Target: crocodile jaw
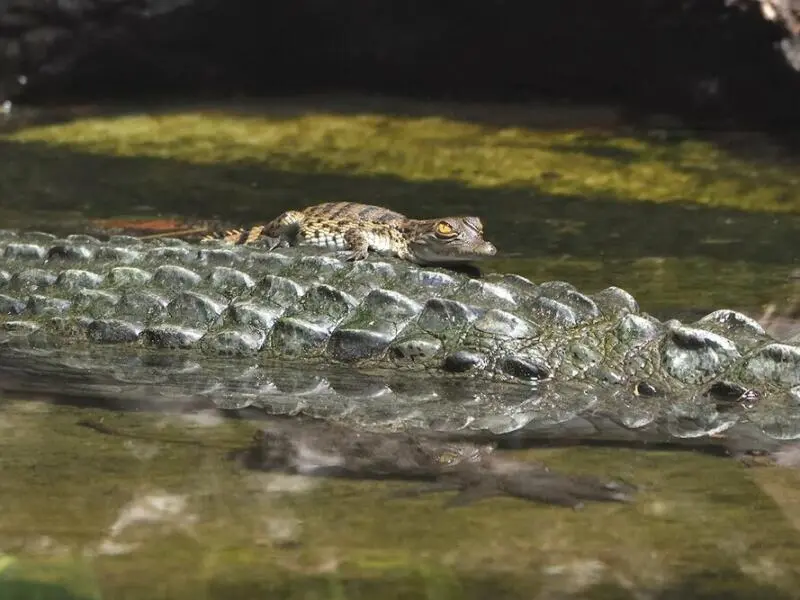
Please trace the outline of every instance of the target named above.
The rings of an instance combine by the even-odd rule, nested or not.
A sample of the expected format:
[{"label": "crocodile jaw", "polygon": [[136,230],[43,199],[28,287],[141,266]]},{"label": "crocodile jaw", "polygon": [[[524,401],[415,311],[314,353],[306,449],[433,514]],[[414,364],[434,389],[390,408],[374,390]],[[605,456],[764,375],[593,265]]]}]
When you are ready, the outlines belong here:
[{"label": "crocodile jaw", "polygon": [[496,248],[491,242],[483,241],[478,245],[460,246],[450,245],[446,247],[441,247],[426,245],[420,245],[410,244],[410,249],[414,262],[422,265],[431,264],[441,264],[464,263],[482,259],[494,256],[497,252]]}]

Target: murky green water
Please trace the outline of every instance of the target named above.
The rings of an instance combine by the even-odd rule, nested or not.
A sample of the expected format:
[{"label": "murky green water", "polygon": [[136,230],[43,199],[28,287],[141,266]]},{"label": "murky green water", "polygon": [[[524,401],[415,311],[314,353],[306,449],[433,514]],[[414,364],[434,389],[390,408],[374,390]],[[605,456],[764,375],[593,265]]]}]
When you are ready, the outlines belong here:
[{"label": "murky green water", "polygon": [[[323,480],[243,471],[225,457],[228,451],[246,444],[258,423],[225,419],[216,413],[168,414],[58,405],[45,398],[0,398],[0,598],[489,598],[800,598],[800,474],[777,468],[747,468],[731,460],[686,451],[568,448],[531,451],[521,454],[567,472],[589,473],[634,482],[644,489],[634,505],[591,505],[578,512],[499,497],[456,509],[443,509],[444,496],[392,499],[389,492],[407,484]],[[407,182],[399,178],[260,172],[252,166],[233,164],[200,166],[147,158],[88,156],[63,148],[35,148],[0,141],[17,166],[6,172],[0,208],[1,225],[70,232],[87,226],[87,217],[174,214],[203,219],[216,215],[235,221],[261,220],[302,203],[346,199],[381,204],[421,216],[463,212],[480,214],[503,255],[481,266],[490,271],[516,272],[536,280],[563,279],[591,292],[613,284],[633,292],[645,310],[657,315],[695,317],[719,307],[733,307],[757,316],[765,303],[783,300],[798,251],[800,216],[708,208],[686,203],[636,203],[543,193],[525,186],[474,187],[448,182]],[[103,420],[128,436],[105,435],[79,425],[85,419]],[[240,193],[244,181],[271,182],[249,197]],[[26,195],[15,196],[15,185],[25,187]],[[214,180],[213,194],[201,182]],[[170,177],[184,184],[177,192]]]},{"label": "murky green water", "polygon": [[[733,461],[690,453],[577,448],[531,452],[554,468],[622,477],[646,488],[634,505],[592,505],[579,512],[500,498],[457,509],[442,509],[444,498],[392,499],[388,492],[408,484],[318,480],[241,471],[223,456],[249,436],[252,423],[223,421],[214,414],[178,416],[136,413],[112,413],[6,399],[3,403],[1,544],[10,559],[0,578],[1,586],[53,580],[74,590],[77,597],[183,598],[254,597],[268,593],[290,598],[375,597],[484,598],[486,593],[511,598],[572,592],[580,597],[676,597],[690,589],[694,597],[790,597],[797,583],[800,542],[793,524],[797,512],[790,503],[800,479],[792,474],[764,471],[754,474]],[[131,436],[107,436],[79,426],[78,419],[101,419]]]}]

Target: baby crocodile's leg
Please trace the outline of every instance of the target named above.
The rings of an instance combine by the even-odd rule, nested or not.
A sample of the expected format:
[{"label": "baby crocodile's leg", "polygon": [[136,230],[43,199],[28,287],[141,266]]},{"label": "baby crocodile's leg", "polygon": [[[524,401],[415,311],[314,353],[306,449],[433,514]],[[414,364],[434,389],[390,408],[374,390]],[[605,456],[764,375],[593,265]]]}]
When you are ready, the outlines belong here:
[{"label": "baby crocodile's leg", "polygon": [[346,255],[345,260],[350,261],[357,261],[366,259],[368,257],[370,245],[367,236],[361,231],[355,228],[350,228],[344,234],[344,241],[347,248],[350,252]]},{"label": "baby crocodile's leg", "polygon": [[261,237],[267,244],[269,251],[279,247],[287,247],[295,245],[300,226],[306,216],[301,211],[286,211],[262,228]]}]

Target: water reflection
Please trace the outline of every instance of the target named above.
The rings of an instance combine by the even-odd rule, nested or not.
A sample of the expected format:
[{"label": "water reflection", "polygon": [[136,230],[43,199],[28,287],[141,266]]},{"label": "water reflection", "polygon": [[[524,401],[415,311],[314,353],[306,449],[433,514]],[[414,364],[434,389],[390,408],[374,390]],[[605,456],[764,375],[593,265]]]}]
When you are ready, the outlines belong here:
[{"label": "water reflection", "polygon": [[[0,549],[24,557],[77,557],[109,585],[135,586],[142,575],[155,573],[179,598],[198,590],[261,590],[279,580],[300,590],[315,589],[322,571],[357,598],[362,586],[351,587],[366,569],[375,582],[393,582],[419,592],[440,579],[471,586],[477,570],[496,583],[490,572],[504,564],[512,570],[505,580],[509,599],[557,589],[582,597],[614,585],[635,595],[673,588],[700,563],[712,571],[734,568],[735,574],[725,584],[749,585],[748,581],[789,591],[798,582],[795,567],[800,551],[795,530],[787,526],[783,515],[733,460],[711,456],[598,448],[545,449],[530,453],[508,453],[516,460],[543,460],[555,471],[619,476],[642,487],[634,505],[612,506],[588,505],[582,512],[553,514],[521,500],[490,499],[459,509],[445,510],[441,498],[399,498],[396,493],[408,490],[408,483],[369,483],[246,471],[225,456],[242,447],[259,424],[249,421],[146,412],[120,412],[4,398],[2,418],[9,432],[0,442],[4,459],[0,466],[6,491],[0,523]],[[215,569],[186,578],[186,563],[215,563]],[[111,435],[90,431],[78,423],[87,419],[112,429]],[[47,546],[36,542],[44,533],[52,540]],[[781,488],[791,495],[791,480]],[[125,555],[125,562],[108,562]]]}]

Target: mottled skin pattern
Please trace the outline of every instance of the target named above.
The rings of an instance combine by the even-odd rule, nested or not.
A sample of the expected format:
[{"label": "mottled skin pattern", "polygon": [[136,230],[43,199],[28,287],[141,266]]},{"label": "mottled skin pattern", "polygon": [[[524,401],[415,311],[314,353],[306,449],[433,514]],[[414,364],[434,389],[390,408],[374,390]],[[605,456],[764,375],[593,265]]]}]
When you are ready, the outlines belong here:
[{"label": "mottled skin pattern", "polygon": [[410,219],[401,214],[381,207],[347,202],[317,204],[298,211],[285,212],[266,225],[258,225],[246,230],[231,230],[219,235],[207,236],[204,240],[221,240],[228,243],[248,245],[265,240],[271,250],[280,246],[314,246],[350,251],[346,259],[354,261],[366,259],[370,251],[386,256],[393,256],[421,264],[444,264],[470,261],[495,255],[497,248],[483,238],[483,225],[478,217],[460,216],[426,220]]}]

